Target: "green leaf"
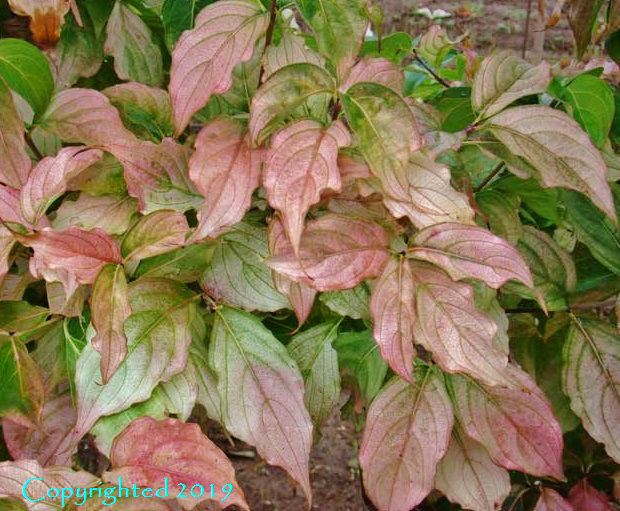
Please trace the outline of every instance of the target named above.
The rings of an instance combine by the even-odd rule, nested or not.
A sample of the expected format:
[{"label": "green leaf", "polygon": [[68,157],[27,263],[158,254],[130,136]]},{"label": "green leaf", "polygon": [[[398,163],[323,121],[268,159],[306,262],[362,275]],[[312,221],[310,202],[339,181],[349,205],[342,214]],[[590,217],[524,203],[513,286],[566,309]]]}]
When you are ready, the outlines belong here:
[{"label": "green leaf", "polygon": [[442,115],[442,130],[451,133],[455,133],[464,130],[474,121],[475,117],[471,104],[470,96],[471,90],[469,87],[453,87],[442,92],[437,99],[435,106]]},{"label": "green leaf", "polygon": [[272,311],[289,308],[289,301],[276,290],[270,270],[262,261],[268,256],[266,230],[262,227],[254,226],[242,221],[227,233],[219,238],[214,251],[211,265],[200,279],[200,285],[211,297],[227,305],[241,307],[249,310]]},{"label": "green leaf", "polygon": [[42,114],[49,103],[54,89],[54,81],[46,58],[35,46],[23,40],[8,38],[0,39],[0,75],[14,91],[21,95],[31,106],[36,115]]},{"label": "green leaf", "polygon": [[338,402],[340,394],[340,376],[338,368],[338,356],[332,345],[337,336],[338,327],[340,322],[330,322],[321,324],[295,335],[287,346],[287,350],[289,354],[299,367],[305,382],[304,402],[316,428],[325,422]]},{"label": "green leaf", "polygon": [[588,73],[584,73],[576,77],[563,91],[563,98],[572,108],[573,116],[590,136],[599,149],[606,141],[614,118],[615,108],[614,98],[611,87],[604,81]]},{"label": "green leaf", "polygon": [[558,210],[558,203],[559,191],[554,189],[544,189],[533,179],[524,180],[514,176],[509,176],[496,181],[492,184],[491,189],[496,190],[504,194],[510,194],[511,196],[520,198],[522,203],[537,214],[557,225],[561,220],[560,214]]},{"label": "green leaf", "polygon": [[348,316],[354,319],[370,319],[369,305],[370,293],[368,286],[364,281],[354,288],[343,291],[332,291],[321,293],[318,299],[330,309],[341,316]]},{"label": "green leaf", "polygon": [[411,36],[404,32],[395,32],[385,37],[381,38],[381,51],[379,51],[378,40],[369,40],[364,42],[360,54],[361,57],[366,56],[386,58],[396,63],[400,64],[406,57],[410,55],[412,49],[413,43]]},{"label": "green leaf", "polygon": [[165,32],[165,40],[167,48],[171,53],[182,32],[189,29],[193,28],[196,14],[205,6],[211,4],[215,0],[164,0],[161,11],[161,18]]},{"label": "green leaf", "polygon": [[[620,276],[620,229],[614,227],[610,220],[583,195],[570,191],[562,191],[562,201],[566,208],[566,220],[573,226],[578,238],[590,251],[596,259],[616,274]],[[620,211],[620,186],[613,184],[612,188],[617,210]]]},{"label": "green leaf", "polygon": [[49,310],[46,308],[32,305],[25,301],[0,301],[0,329],[12,332],[22,332],[33,329],[45,322],[49,314]]},{"label": "green leaf", "polygon": [[518,214],[520,201],[518,196],[507,194],[494,190],[488,190],[476,194],[476,200],[483,212],[487,215],[491,231],[513,244],[517,244],[523,232],[523,228]]},{"label": "green leaf", "polygon": [[210,242],[193,244],[186,247],[170,252],[142,260],[139,265],[134,275],[137,278],[152,278],[156,277],[167,278],[181,282],[187,283],[195,281],[199,278],[211,262],[216,245]]},{"label": "green leaf", "polygon": [[344,383],[348,383],[356,393],[356,405],[362,406],[367,405],[372,401],[381,388],[387,374],[388,366],[381,356],[378,346],[375,342],[370,331],[366,330],[361,332],[349,332],[339,334],[333,345],[337,352]]}]

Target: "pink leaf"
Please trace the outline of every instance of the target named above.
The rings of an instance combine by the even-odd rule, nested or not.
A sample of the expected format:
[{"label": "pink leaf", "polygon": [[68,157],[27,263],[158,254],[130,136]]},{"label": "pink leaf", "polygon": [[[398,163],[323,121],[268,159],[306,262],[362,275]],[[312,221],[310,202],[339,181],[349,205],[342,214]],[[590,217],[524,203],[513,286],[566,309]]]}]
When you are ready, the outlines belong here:
[{"label": "pink leaf", "polygon": [[71,465],[72,452],[59,453],[58,448],[65,437],[69,434],[75,423],[77,415],[70,394],[65,394],[47,401],[44,406],[42,414],[41,427],[36,429],[28,428],[9,420],[3,422],[3,431],[6,444],[12,458],[16,460],[23,459],[30,459],[37,460],[42,466],[59,465]]},{"label": "pink leaf", "polygon": [[452,376],[454,395],[455,412],[466,433],[473,438],[484,445],[495,462],[501,466],[510,470],[517,470],[537,476],[551,476],[564,481],[562,462],[563,439],[561,429],[546,398],[527,374],[513,365],[508,365],[505,370],[506,376],[513,382],[509,385],[486,386],[463,376]]},{"label": "pink leaf", "polygon": [[272,207],[283,213],[283,225],[295,252],[297,253],[306,215],[311,205],[318,203],[324,190],[341,191],[340,174],[337,165],[338,148],[351,144],[350,136],[344,125],[339,121],[334,122],[329,128],[323,129],[320,123],[310,120],[303,120],[288,125],[273,136],[267,158],[263,180],[269,202]]},{"label": "pink leaf", "polygon": [[418,374],[414,385],[395,377],[385,385],[370,406],[360,446],[359,457],[366,492],[376,507],[382,511],[409,511],[422,501],[432,489],[437,465],[447,449],[454,420],[450,401],[440,377],[431,368],[422,376]]},{"label": "pink leaf", "polygon": [[399,94],[402,94],[404,81],[403,73],[396,64],[385,58],[373,58],[365,57],[356,64],[351,70],[346,80],[340,88],[344,92],[354,84],[360,82],[372,82],[380,84],[390,88]]},{"label": "pink leaf", "polygon": [[441,267],[454,279],[473,278],[481,280],[491,287],[498,288],[511,279],[520,281],[530,288],[534,287],[532,276],[527,265],[517,250],[506,241],[481,227],[452,223],[444,223],[428,227],[419,232],[413,239],[415,246],[409,251],[413,257],[431,262]]},{"label": "pink leaf", "polygon": [[197,16],[194,29],[184,32],[173,51],[169,88],[172,101],[177,135],[183,132],[194,113],[205,105],[213,93],[224,93],[232,86],[232,70],[238,63],[250,60],[254,52],[255,43],[268,27],[269,16],[263,9],[252,3],[238,0],[227,0],[212,4],[203,9]]},{"label": "pink leaf", "polygon": [[413,344],[414,340],[413,336],[414,324],[417,320],[414,305],[414,285],[409,262],[404,258],[390,260],[376,283],[371,296],[370,305],[370,311],[373,322],[373,336],[380,348],[382,356],[400,377],[412,383],[413,358],[417,355]]},{"label": "pink leaf", "polygon": [[337,163],[340,170],[341,178],[343,184],[351,183],[358,179],[366,179],[371,177],[370,169],[364,160],[358,157],[356,158],[346,154],[339,154]]},{"label": "pink leaf", "polygon": [[14,104],[11,91],[4,81],[0,76],[0,163],[0,182],[19,189],[26,181],[31,167],[31,161],[26,151],[24,135],[24,125]]},{"label": "pink leaf", "polygon": [[[279,274],[277,271],[273,271],[273,279],[276,289],[281,293],[287,297],[296,315],[300,326],[304,323],[311,311],[317,292],[306,284],[302,282],[296,282],[283,275]],[[292,252],[292,247],[287,237],[280,219],[275,217],[269,225],[268,236],[269,251],[271,256],[276,256]]]},{"label": "pink leaf", "polygon": [[497,326],[489,317],[474,307],[473,289],[469,284],[455,282],[437,267],[422,263],[412,263],[411,271],[415,296],[415,307],[417,320],[414,324],[414,335],[416,340],[433,353],[434,359],[443,370],[450,373],[463,372],[491,385],[506,382],[504,373],[508,360],[507,355],[493,347],[493,339],[497,331]]},{"label": "pink leaf", "polygon": [[106,384],[122,362],[127,354],[127,340],[124,330],[124,323],[131,313],[131,308],[129,303],[127,282],[124,269],[121,265],[106,265],[100,272],[92,288],[91,302],[91,321],[97,333],[92,342],[94,349],[101,354],[101,372],[104,384]]},{"label": "pink leaf", "polygon": [[68,182],[83,170],[100,160],[103,153],[99,150],[88,149],[84,147],[67,147],[59,151],[56,157],[45,157],[32,169],[27,181],[21,190],[20,196],[21,208],[24,218],[33,224],[37,224],[53,201],[66,191]]},{"label": "pink leaf", "polygon": [[[0,184],[0,219],[4,221],[4,222],[20,224],[31,229],[36,227],[23,217],[20,205],[20,191]],[[37,227],[49,227],[49,222],[47,217],[43,217],[37,222]]]},{"label": "pink leaf", "polygon": [[[71,295],[79,284],[90,284],[94,282],[102,267],[109,263],[121,263],[120,249],[116,241],[105,232],[97,228],[90,231],[85,231],[75,227],[63,231],[56,231],[50,228],[44,228],[39,232],[29,236],[18,235],[18,240],[24,245],[30,247],[34,250],[34,256],[31,260],[31,272],[35,276],[40,273],[47,281],[60,280],[64,285],[67,295]],[[53,273],[56,278],[51,279]]]},{"label": "pink leaf", "polygon": [[187,219],[183,214],[176,211],[164,210],[159,210],[142,217],[132,226],[123,239],[121,246],[121,250],[125,261],[139,260],[168,252],[184,246],[186,237],[189,231]]},{"label": "pink leaf", "polygon": [[292,252],[268,258],[265,263],[273,269],[296,281],[306,283],[319,291],[340,290],[353,288],[363,280],[379,275],[388,257],[389,238],[381,227],[360,219],[330,214],[308,223],[302,235],[298,257]]},{"label": "pink leaf", "polygon": [[554,489],[546,488],[542,488],[541,495],[533,511],[575,511],[574,507],[557,492]]},{"label": "pink leaf", "polygon": [[253,191],[258,188],[262,156],[262,151],[251,149],[245,127],[239,122],[231,119],[219,118],[208,123],[199,133],[195,143],[196,151],[190,159],[189,168],[189,177],[206,200],[199,214],[199,224],[189,241],[191,242],[216,237],[241,220],[250,207]]},{"label": "pink leaf", "polygon": [[[212,500],[221,501],[224,496],[220,489],[225,485],[231,485],[234,489],[222,505],[226,508],[230,505],[237,505],[249,511],[243,492],[236,481],[234,468],[223,452],[207,437],[203,434],[197,424],[186,424],[174,419],[166,419],[159,421],[147,416],[133,421],[113,442],[110,458],[113,469],[103,474],[103,479],[109,482],[115,482],[121,477],[126,485],[136,484],[143,487],[164,487],[166,477],[173,490],[171,495],[176,495],[179,482],[187,486],[186,496],[196,484],[195,494],[200,492],[200,484],[206,490],[203,497],[177,501],[186,509],[192,509],[199,501]],[[215,496],[211,498],[210,487],[211,483],[216,488]]]},{"label": "pink leaf", "polygon": [[569,490],[568,500],[573,507],[575,511],[613,511],[613,508],[605,495],[590,485],[587,480],[584,478]]}]

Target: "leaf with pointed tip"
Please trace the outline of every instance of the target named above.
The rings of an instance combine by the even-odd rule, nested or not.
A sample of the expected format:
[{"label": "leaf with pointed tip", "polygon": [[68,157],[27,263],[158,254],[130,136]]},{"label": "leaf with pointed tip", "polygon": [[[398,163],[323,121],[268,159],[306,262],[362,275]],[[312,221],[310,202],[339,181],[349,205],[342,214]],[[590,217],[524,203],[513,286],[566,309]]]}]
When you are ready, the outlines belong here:
[{"label": "leaf with pointed tip", "polygon": [[348,89],[342,96],[345,114],[350,127],[360,137],[360,149],[372,172],[385,185],[394,179],[393,175],[399,172],[407,165],[412,152],[420,148],[423,142],[417,128],[417,124],[412,111],[400,95],[383,85],[372,83],[357,83]]},{"label": "leaf with pointed tip", "polygon": [[618,334],[611,325],[603,321],[596,319],[574,317],[563,351],[564,368],[562,377],[564,392],[569,396],[571,408],[581,419],[584,427],[594,439],[604,444],[609,455],[616,461],[620,462],[620,399],[620,345],[618,341]]},{"label": "leaf with pointed tip", "polygon": [[526,96],[544,92],[551,78],[549,62],[542,62],[535,67],[518,57],[511,50],[501,50],[493,53],[484,59],[474,79],[471,92],[471,99],[474,110],[481,113],[484,118],[489,117],[499,112],[518,99]]},{"label": "leaf with pointed tip", "polygon": [[68,452],[61,454],[56,451],[64,438],[71,430],[75,424],[76,412],[69,392],[65,394],[48,399],[43,408],[40,429],[27,428],[10,420],[4,420],[2,429],[7,447],[13,460],[26,459],[32,459],[38,461],[42,466],[65,465],[70,465],[72,453]]},{"label": "leaf with pointed tip", "polygon": [[563,439],[560,427],[545,396],[526,373],[511,364],[503,370],[510,381],[508,385],[487,386],[464,376],[456,375],[451,376],[455,414],[466,433],[485,447],[496,464],[511,470],[517,470],[537,476],[551,476],[563,481],[562,461]]},{"label": "leaf with pointed tip", "polygon": [[541,494],[533,511],[575,511],[572,505],[553,489],[545,487],[542,487]]},{"label": "leaf with pointed tip", "polygon": [[0,416],[11,419],[27,427],[35,427],[39,422],[44,401],[44,391],[42,377],[38,366],[32,359],[24,345],[12,336],[0,334],[0,387],[2,391],[0,398]]},{"label": "leaf with pointed tip", "polygon": [[[301,282],[296,282],[273,270],[272,275],[274,284],[276,289],[287,298],[296,315],[300,327],[309,316],[317,293],[316,290]],[[268,243],[270,255],[275,256],[292,251],[292,246],[286,235],[282,222],[279,217],[274,217],[269,225],[268,232]]]},{"label": "leaf with pointed tip", "polygon": [[344,83],[340,88],[341,92],[345,92],[356,83],[363,82],[371,82],[380,84],[391,89],[398,94],[402,94],[404,83],[404,77],[402,72],[398,65],[387,59],[383,58],[375,58],[365,57],[356,64],[351,70]]},{"label": "leaf with pointed tip", "polygon": [[342,316],[347,316],[356,319],[360,319],[369,320],[371,316],[370,313],[370,291],[366,283],[362,282],[353,288],[348,290],[340,291],[332,291],[319,294],[319,300],[335,313]]},{"label": "leaf with pointed tip", "polygon": [[134,135],[124,127],[118,112],[111,104],[108,98],[100,92],[92,89],[73,88],[56,93],[40,121],[41,128],[59,136],[63,142],[80,143],[91,146],[99,146],[107,149],[119,141],[135,140]]},{"label": "leaf with pointed tip", "polygon": [[386,384],[370,406],[360,446],[359,457],[365,491],[376,506],[383,511],[408,511],[421,502],[432,489],[437,465],[446,452],[454,420],[451,404],[440,375],[432,367],[416,371],[412,384],[395,377]]},{"label": "leaf with pointed tip", "polygon": [[258,452],[268,463],[283,467],[302,488],[310,506],[311,496],[308,465],[312,438],[312,422],[303,402],[304,394],[303,379],[295,362],[291,359],[283,345],[261,323],[258,318],[244,312],[224,307],[216,312],[209,349],[209,362],[217,377],[222,412],[223,424],[232,435],[256,447]]},{"label": "leaf with pointed tip", "polygon": [[201,286],[211,297],[228,305],[241,307],[248,310],[274,311],[288,307],[288,300],[276,290],[270,270],[263,261],[268,255],[266,232],[264,228],[241,222],[219,239],[214,252],[211,265],[202,276],[199,282]]},{"label": "leaf with pointed tip", "polygon": [[[20,460],[0,462],[0,498],[9,497],[24,498],[24,485],[28,483],[26,490],[30,500],[26,501],[29,511],[51,511],[59,509],[61,503],[59,499],[49,498],[47,492],[54,488],[87,488],[96,484],[97,477],[85,471],[74,472],[71,468],[60,466],[42,468],[37,461],[31,460]],[[35,502],[38,498],[43,500]]]},{"label": "leaf with pointed tip", "polygon": [[[578,59],[581,59],[591,42],[594,28],[597,23],[599,13],[604,0],[570,0],[568,8],[567,17],[573,33],[576,43],[576,51]],[[610,9],[616,4],[612,3]]]},{"label": "leaf with pointed tip", "polygon": [[194,28],[183,33],[172,54],[172,63],[169,88],[173,106],[176,129],[175,135],[182,133],[194,114],[207,103],[212,94],[226,92],[232,85],[232,70],[238,63],[250,60],[254,52],[256,40],[266,31],[269,21],[269,15],[260,4],[237,0],[227,0],[209,5],[198,14]]},{"label": "leaf with pointed tip", "polygon": [[441,267],[454,279],[473,278],[481,280],[491,287],[497,289],[509,280],[516,280],[531,288],[534,284],[529,268],[515,247],[482,227],[451,223],[443,223],[425,228],[416,234],[413,240],[415,246],[408,251],[413,257],[431,262]]},{"label": "leaf with pointed tip", "polygon": [[530,268],[533,276],[534,283],[537,293],[517,283],[507,283],[505,288],[506,292],[514,293],[529,299],[536,299],[538,292],[542,295],[549,310],[565,310],[568,305],[568,297],[575,289],[577,282],[577,278],[575,266],[570,254],[561,247],[547,234],[530,226],[523,226],[522,233],[517,248]]},{"label": "leaf with pointed tip", "polygon": [[240,221],[251,206],[252,195],[258,186],[262,159],[262,149],[251,149],[245,127],[238,121],[225,118],[217,118],[203,127],[195,141],[196,152],[192,155],[189,165],[189,176],[205,199],[204,205],[198,214],[199,223],[189,241],[201,240],[208,238],[215,238]]},{"label": "leaf with pointed tip", "polygon": [[187,283],[195,281],[202,275],[211,261],[215,246],[213,243],[200,243],[196,244],[192,244],[177,250],[142,260],[139,265],[134,274],[136,278],[154,277],[167,278],[181,282]]},{"label": "leaf with pointed tip", "polygon": [[133,217],[137,215],[137,208],[138,204],[136,200],[126,195],[114,195],[110,194],[97,196],[92,196],[82,192],[76,200],[64,200],[52,219],[52,226],[57,230],[65,230],[73,225],[89,231],[94,228],[99,228],[111,235],[119,235],[125,233],[131,224]]},{"label": "leaf with pointed tip", "polygon": [[350,136],[343,123],[339,121],[334,122],[329,128],[325,129],[317,122],[309,120],[302,120],[288,125],[273,136],[266,158],[266,163],[263,175],[263,185],[266,189],[270,205],[282,213],[282,223],[295,253],[299,251],[299,245],[306,215],[310,207],[320,201],[321,194],[326,191],[341,192],[340,174],[337,165],[338,148],[351,144]]},{"label": "leaf with pointed tip", "polygon": [[377,281],[373,290],[370,302],[370,311],[373,324],[373,336],[380,348],[383,358],[388,362],[395,373],[408,382],[412,382],[413,372],[413,360],[416,355],[416,351],[413,345],[414,339],[414,324],[417,320],[414,302],[414,284],[409,261],[403,258],[396,259],[392,258],[385,267],[382,274]]},{"label": "leaf with pointed tip", "polygon": [[613,508],[606,496],[588,483],[587,479],[584,478],[572,487],[568,495],[568,501],[574,509],[574,511],[613,511]]},{"label": "leaf with pointed tip", "polygon": [[333,62],[338,72],[338,75],[342,77],[354,62],[360,51],[369,22],[366,13],[366,3],[362,0],[295,0],[296,5],[304,19],[315,34],[319,51]]},{"label": "leaf with pointed tip", "polygon": [[185,239],[189,231],[187,220],[183,214],[176,211],[164,210],[159,210],[140,218],[125,235],[121,244],[121,251],[123,255],[124,261],[138,260],[165,253],[181,247],[185,244]]},{"label": "leaf with pointed tip", "polygon": [[252,99],[250,111],[249,131],[253,141],[258,144],[262,143],[278,124],[280,122],[309,100],[320,100],[332,97],[336,89],[336,85],[332,76],[323,68],[311,63],[294,63],[278,69],[268,80],[261,85]]},{"label": "leaf with pointed tip", "polygon": [[158,45],[153,39],[152,33],[144,21],[127,6],[121,2],[116,2],[108,21],[106,30],[107,36],[104,47],[104,52],[114,58],[114,68],[117,75],[121,80],[130,80],[143,83],[147,85],[158,86],[163,82],[163,65],[161,51]]},{"label": "leaf with pointed tip", "polygon": [[102,91],[110,100],[112,104],[117,108],[126,127],[141,138],[159,141],[166,136],[171,136],[174,131],[171,102],[167,91],[154,87],[150,87],[141,83],[132,82],[120,84],[107,88]]},{"label": "leaf with pointed tip", "polygon": [[[166,419],[157,421],[149,417],[144,417],[133,421],[114,441],[110,458],[112,469],[102,475],[103,481],[114,482],[121,478],[129,484],[136,484],[141,487],[162,487],[169,481],[174,488],[181,482],[188,487],[199,485],[206,487],[213,483],[217,488],[229,483],[234,489],[223,506],[237,505],[243,509],[249,511],[243,492],[235,479],[234,468],[223,452],[202,432],[197,424],[185,424],[175,419]],[[186,509],[192,509],[197,502],[216,499],[208,491],[204,497],[192,498],[190,503],[178,502]],[[173,494],[180,492],[174,489]]]},{"label": "leaf with pointed tip", "polygon": [[0,169],[0,182],[15,188],[19,188],[26,183],[32,164],[26,150],[24,134],[24,125],[15,106],[11,92],[5,81],[0,76],[0,159],[3,163]]},{"label": "leaf with pointed tip", "polygon": [[324,67],[324,58],[306,46],[304,38],[290,31],[285,32],[277,45],[272,44],[267,47],[262,58],[263,72],[263,80],[267,79],[278,70],[291,64],[302,63],[308,63],[313,64],[319,67]]},{"label": "leaf with pointed tip", "polygon": [[190,148],[179,144],[170,138],[166,138],[158,145],[151,142],[127,139],[110,144],[109,151],[124,165],[124,174],[129,194],[138,199],[141,213],[146,214],[163,209],[171,209],[181,212],[202,206],[203,198],[196,192],[188,174],[189,166]]},{"label": "leaf with pointed tip", "polygon": [[386,232],[379,226],[357,218],[351,218],[333,214],[329,214],[308,223],[301,239],[299,258],[292,252],[283,255],[269,257],[265,262],[268,266],[294,280],[305,283],[320,291],[342,290],[353,288],[362,281],[379,275],[388,257],[388,240]]},{"label": "leaf with pointed tip", "polygon": [[450,501],[459,505],[464,509],[469,509],[479,511],[493,511],[500,509],[501,505],[509,494],[511,489],[510,478],[508,471],[498,466],[493,462],[485,448],[480,444],[463,433],[459,426],[455,426],[452,435],[445,457],[439,463],[435,480],[435,487],[447,497]]},{"label": "leaf with pointed tip", "polygon": [[515,155],[522,158],[536,171],[535,176],[543,187],[561,187],[576,190],[590,197],[596,206],[606,213],[614,224],[618,223],[610,189],[606,179],[607,167],[600,153],[593,144],[589,137],[573,119],[563,112],[544,106],[533,106],[520,106],[506,110],[496,115],[484,123],[483,127],[487,129]]},{"label": "leaf with pointed tip", "polygon": [[32,224],[37,224],[52,203],[66,191],[68,181],[87,168],[101,159],[103,153],[99,150],[87,149],[83,147],[68,147],[60,150],[56,157],[45,157],[33,168],[20,192],[20,200],[22,215]]},{"label": "leaf with pointed tip", "polygon": [[125,320],[130,316],[131,312],[128,296],[128,288],[124,268],[120,265],[105,265],[99,274],[93,286],[90,302],[91,308],[91,319],[97,334],[92,340],[93,348],[101,354],[101,373],[103,380],[103,384],[106,384],[122,362],[127,353],[127,339],[123,328]]},{"label": "leaf with pointed tip", "polygon": [[332,345],[337,336],[339,322],[329,322],[320,324],[295,335],[287,346],[288,353],[297,364],[305,381],[304,403],[311,416],[313,424],[318,427],[324,423],[338,403],[340,395],[340,376],[338,368],[338,356]]}]

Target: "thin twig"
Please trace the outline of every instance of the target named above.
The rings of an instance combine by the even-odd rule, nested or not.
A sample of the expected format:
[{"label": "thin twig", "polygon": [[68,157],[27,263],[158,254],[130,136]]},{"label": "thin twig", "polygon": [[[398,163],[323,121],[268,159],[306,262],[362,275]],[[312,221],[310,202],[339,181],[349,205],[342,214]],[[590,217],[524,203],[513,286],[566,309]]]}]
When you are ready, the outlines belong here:
[{"label": "thin twig", "polygon": [[531,18],[532,0],[528,0],[527,14],[526,18],[526,22],[524,36],[522,51],[522,58],[525,59],[526,55],[527,47],[529,36],[530,24]]},{"label": "thin twig", "polygon": [[504,162],[502,160],[495,168],[483,181],[480,185],[477,186],[474,190],[476,193],[480,191],[495,177],[501,172],[504,166]]},{"label": "thin twig", "polygon": [[[263,51],[263,55],[267,50],[270,45],[271,45],[273,34],[276,17],[276,0],[272,0],[270,10],[270,21],[266,32],[265,41],[265,45]],[[264,72],[264,67],[261,63],[261,67],[259,77],[259,84],[262,83]]]},{"label": "thin twig", "polygon": [[40,160],[44,158],[43,154],[40,151],[36,146],[33,141],[29,133],[25,133],[25,140],[28,146],[31,150],[37,159],[38,160]]},{"label": "thin twig", "polygon": [[435,80],[445,87],[450,89],[451,85],[443,79],[431,68],[420,58],[415,49],[413,49],[413,53],[415,61],[417,62],[427,71],[435,78]]}]

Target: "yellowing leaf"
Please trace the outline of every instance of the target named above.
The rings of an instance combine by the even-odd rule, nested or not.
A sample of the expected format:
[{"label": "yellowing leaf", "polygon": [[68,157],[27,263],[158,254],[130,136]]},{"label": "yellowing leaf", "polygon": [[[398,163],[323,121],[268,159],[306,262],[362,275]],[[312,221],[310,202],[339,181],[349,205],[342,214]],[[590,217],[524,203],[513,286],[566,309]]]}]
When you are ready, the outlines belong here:
[{"label": "yellowing leaf", "polygon": [[212,94],[225,92],[232,86],[232,70],[238,63],[250,60],[254,52],[255,43],[268,27],[269,17],[260,3],[238,0],[226,0],[209,5],[198,14],[194,28],[183,33],[176,45],[172,55],[172,63],[169,88],[173,106],[176,129],[176,135],[182,133],[194,114],[207,103]]},{"label": "yellowing leaf", "polygon": [[428,368],[417,371],[412,384],[395,377],[385,385],[370,406],[360,446],[359,457],[365,490],[374,504],[383,511],[409,511],[422,501],[432,489],[437,465],[447,449],[454,420],[450,401],[439,374],[432,369]]}]

